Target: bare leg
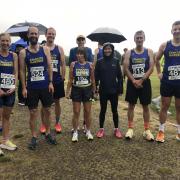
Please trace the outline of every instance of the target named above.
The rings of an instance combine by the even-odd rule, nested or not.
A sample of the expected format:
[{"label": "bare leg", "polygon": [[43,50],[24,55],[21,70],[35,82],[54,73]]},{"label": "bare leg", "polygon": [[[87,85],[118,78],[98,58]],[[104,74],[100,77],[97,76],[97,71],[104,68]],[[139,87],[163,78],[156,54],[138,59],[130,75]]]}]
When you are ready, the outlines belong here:
[{"label": "bare leg", "polygon": [[73,114],[72,123],[74,131],[76,131],[78,127],[79,121],[80,111],[81,103],[79,102],[73,102]]}]

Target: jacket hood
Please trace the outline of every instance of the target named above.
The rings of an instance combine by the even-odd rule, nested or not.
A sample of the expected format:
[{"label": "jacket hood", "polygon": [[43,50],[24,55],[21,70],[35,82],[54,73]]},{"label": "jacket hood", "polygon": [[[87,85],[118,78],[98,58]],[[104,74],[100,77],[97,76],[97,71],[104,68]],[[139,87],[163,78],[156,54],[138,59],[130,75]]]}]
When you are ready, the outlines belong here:
[{"label": "jacket hood", "polygon": [[[104,43],[103,46],[103,57],[105,58],[109,58],[107,57],[112,58],[114,54],[114,45],[108,42],[106,43]],[[112,50],[112,52],[110,56],[106,56],[104,52],[105,47],[106,47],[109,46]]]}]

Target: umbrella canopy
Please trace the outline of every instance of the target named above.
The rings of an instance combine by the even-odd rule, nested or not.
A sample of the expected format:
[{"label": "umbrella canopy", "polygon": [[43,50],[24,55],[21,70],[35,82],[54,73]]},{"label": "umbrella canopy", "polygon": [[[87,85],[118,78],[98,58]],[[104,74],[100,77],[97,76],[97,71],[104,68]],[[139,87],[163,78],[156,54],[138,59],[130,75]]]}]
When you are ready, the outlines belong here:
[{"label": "umbrella canopy", "polygon": [[88,38],[93,41],[104,43],[106,42],[115,43],[119,43],[126,40],[126,39],[117,29],[105,27],[102,27],[97,29],[87,36],[87,38]]},{"label": "umbrella canopy", "polygon": [[16,47],[19,46],[24,47],[24,48],[28,46],[28,45],[27,41],[22,40],[24,39],[20,39],[15,42],[11,44],[10,49],[11,51],[15,52]]},{"label": "umbrella canopy", "polygon": [[8,33],[12,36],[18,36],[22,38],[23,40],[27,41],[27,32],[29,27],[33,26],[38,28],[39,32],[40,36],[41,35],[45,34],[47,28],[43,25],[39,23],[31,22],[25,22],[23,23],[18,23],[13,25],[6,30],[6,33]]}]

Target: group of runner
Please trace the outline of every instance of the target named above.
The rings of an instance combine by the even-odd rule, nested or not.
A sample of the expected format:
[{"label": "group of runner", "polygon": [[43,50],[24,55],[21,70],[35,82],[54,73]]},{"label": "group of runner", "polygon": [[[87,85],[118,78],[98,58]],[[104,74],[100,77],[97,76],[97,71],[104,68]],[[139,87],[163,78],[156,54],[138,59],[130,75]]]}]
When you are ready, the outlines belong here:
[{"label": "group of runner", "polygon": [[[29,121],[32,137],[30,142],[28,148],[32,150],[36,149],[37,143],[36,121],[38,116],[38,103],[40,99],[42,105],[41,114],[42,123],[40,131],[45,134],[45,138],[48,144],[57,145],[55,137],[51,135],[50,128],[50,124],[51,106],[54,101],[55,105],[55,128],[56,132],[61,132],[62,128],[60,122],[61,109],[60,104],[60,98],[65,96],[64,88],[65,72],[65,59],[64,52],[62,47],[54,43],[56,32],[54,28],[48,28],[46,32],[46,42],[44,46],[38,44],[39,33],[37,27],[30,27],[27,34],[29,42],[28,47],[20,51],[19,56],[9,50],[11,39],[9,34],[4,33],[0,34],[0,116],[2,119],[2,142],[0,145],[0,155],[4,154],[1,149],[16,150],[17,146],[9,140],[10,116],[15,100],[15,92],[18,81],[18,60],[20,68],[20,77],[22,85],[22,93],[26,100],[27,105],[29,109]],[[162,103],[159,117],[160,121],[159,131],[156,138],[157,142],[164,142],[164,130],[167,117],[167,112],[171,102],[171,98],[175,96],[175,103],[177,126],[177,134],[176,139],[180,141],[180,20],[173,23],[171,32],[173,36],[172,40],[167,41],[161,45],[157,53],[154,61],[152,50],[143,46],[145,39],[145,34],[142,30],[136,32],[134,36],[135,48],[126,52],[124,56],[123,67],[123,71],[128,78],[125,99],[128,103],[128,130],[125,135],[125,139],[132,139],[134,135],[133,127],[134,109],[138,99],[139,99],[143,109],[144,129],[143,135],[147,140],[151,141],[155,139],[151,132],[149,123],[150,119],[149,105],[152,97],[151,83],[149,78],[153,70],[154,65],[156,64],[157,72],[161,83],[160,92],[162,99]],[[117,109],[118,105],[118,96],[123,94],[123,75],[118,60],[114,55],[114,46],[110,43],[104,43],[95,53],[95,63],[93,63],[93,58],[91,48],[84,47],[85,41],[85,37],[81,35],[76,38],[78,47],[70,49],[69,78],[66,91],[66,97],[72,99],[73,109],[72,127],[73,125],[72,142],[78,141],[79,116],[80,116],[81,103],[83,103],[84,117],[84,130],[88,140],[92,140],[93,136],[91,132],[91,106],[93,95],[99,94],[100,104],[99,124],[100,128],[96,134],[98,138],[102,138],[105,134],[104,125],[108,99],[111,104],[114,126],[114,136],[121,139],[123,136],[119,128],[119,117]],[[161,72],[159,61],[164,54],[165,58],[163,72]]]}]

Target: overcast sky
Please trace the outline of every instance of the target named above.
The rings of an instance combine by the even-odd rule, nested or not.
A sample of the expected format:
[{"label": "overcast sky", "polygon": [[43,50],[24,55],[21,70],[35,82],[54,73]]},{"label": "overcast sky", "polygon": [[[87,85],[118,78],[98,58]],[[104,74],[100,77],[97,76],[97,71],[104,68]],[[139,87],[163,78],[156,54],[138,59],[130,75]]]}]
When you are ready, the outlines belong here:
[{"label": "overcast sky", "polygon": [[[48,27],[53,27],[57,30],[56,43],[64,48],[66,55],[68,55],[70,48],[76,46],[76,39],[77,35],[82,34],[86,36],[99,27],[112,27],[118,29],[128,40],[114,46],[121,52],[126,47],[131,48],[134,46],[133,37],[134,33],[138,30],[144,30],[146,35],[145,46],[151,48],[155,51],[157,51],[161,43],[171,38],[171,26],[173,22],[180,19],[180,0],[107,0],[51,0],[47,1],[41,0],[3,0],[1,3],[0,18],[1,16],[0,28],[0,32],[3,32],[8,29],[11,25],[21,22],[27,21],[40,23]],[[92,42],[87,39],[86,46],[90,47],[94,50],[97,46],[97,42]],[[45,37],[41,36],[40,40],[45,39]]]}]

